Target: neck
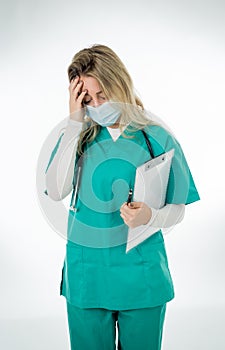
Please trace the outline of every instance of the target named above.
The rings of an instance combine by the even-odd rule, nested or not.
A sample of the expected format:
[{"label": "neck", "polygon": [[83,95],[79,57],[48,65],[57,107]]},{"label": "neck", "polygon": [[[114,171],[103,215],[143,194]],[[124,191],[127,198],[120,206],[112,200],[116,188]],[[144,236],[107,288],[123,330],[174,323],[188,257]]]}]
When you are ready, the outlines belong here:
[{"label": "neck", "polygon": [[118,128],[119,127],[119,123],[116,123],[110,126],[108,127],[113,128]]}]

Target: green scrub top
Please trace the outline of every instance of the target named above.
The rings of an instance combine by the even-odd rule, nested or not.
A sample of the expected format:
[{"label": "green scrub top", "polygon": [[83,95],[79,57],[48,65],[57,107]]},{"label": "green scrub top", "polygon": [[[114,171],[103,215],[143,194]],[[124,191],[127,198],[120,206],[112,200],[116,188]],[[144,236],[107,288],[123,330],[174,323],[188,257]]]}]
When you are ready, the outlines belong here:
[{"label": "green scrub top", "polygon": [[[119,310],[152,307],[166,303],[174,298],[174,287],[169,268],[163,235],[160,230],[126,253],[126,242],[128,231],[128,227],[120,216],[120,207],[127,200],[129,189],[134,187],[136,168],[151,158],[143,133],[139,129],[134,133],[129,130],[130,126],[123,131],[128,136],[135,135],[135,138],[125,138],[122,134],[114,141],[106,127],[100,127],[100,131],[92,142],[85,144],[85,154],[82,167],[81,179],[76,206],[77,212],[69,211],[67,229],[67,237],[66,252],[62,272],[60,292],[71,304],[83,308],[103,308]],[[144,128],[151,143],[155,157],[174,148],[174,152],[167,189],[166,203],[182,204],[188,204],[200,199],[186,160],[180,145],[173,135],[161,126],[155,125],[148,125]],[[52,153],[47,170],[56,152],[60,142],[61,136]],[[79,159],[77,155],[75,162]]]}]

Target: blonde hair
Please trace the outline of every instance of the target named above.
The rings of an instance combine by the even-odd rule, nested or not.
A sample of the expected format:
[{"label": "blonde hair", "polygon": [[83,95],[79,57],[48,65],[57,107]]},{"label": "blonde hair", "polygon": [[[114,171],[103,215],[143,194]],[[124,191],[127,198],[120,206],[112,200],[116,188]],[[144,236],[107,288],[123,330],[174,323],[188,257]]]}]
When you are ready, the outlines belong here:
[{"label": "blonde hair", "polygon": [[[118,102],[121,106],[120,130],[123,131],[122,129],[123,125],[128,125],[127,130],[129,129],[129,125],[135,127],[135,130],[131,128],[130,131],[135,131],[144,128],[147,124],[154,124],[145,114],[143,103],[134,91],[133,82],[125,66],[120,59],[112,49],[104,45],[95,44],[90,47],[85,48],[76,53],[72,59],[72,61],[67,70],[69,80],[70,82],[75,75],[81,75],[93,77],[97,80],[106,98],[113,102]],[[85,118],[86,124],[80,134],[77,147],[77,151],[79,155],[83,155],[82,146],[85,142],[90,142],[94,140],[100,130],[100,126],[93,122],[91,118]],[[123,133],[123,137],[128,137]]]}]

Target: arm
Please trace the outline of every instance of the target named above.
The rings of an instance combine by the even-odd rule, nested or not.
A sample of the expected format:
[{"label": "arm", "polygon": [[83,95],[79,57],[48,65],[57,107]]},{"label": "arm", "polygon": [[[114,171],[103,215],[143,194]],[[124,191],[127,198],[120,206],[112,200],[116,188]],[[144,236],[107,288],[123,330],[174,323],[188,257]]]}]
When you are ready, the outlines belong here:
[{"label": "arm", "polygon": [[128,204],[128,206],[126,202],[120,207],[121,216],[124,220],[127,225],[132,228],[136,227],[140,225],[146,225],[146,227],[167,228],[172,226],[182,221],[184,214],[185,208],[185,204],[167,204],[163,207],[159,209],[152,208],[143,202],[132,202]]},{"label": "arm", "polygon": [[84,131],[87,127],[87,123],[84,124],[85,110],[83,104],[83,99],[87,91],[86,89],[82,92],[82,87],[83,83],[80,79],[79,75],[76,75],[70,80],[69,91],[70,96],[69,103],[70,116],[69,116],[67,125],[64,133],[60,137],[51,155],[49,163],[45,172],[46,174],[46,188],[45,193],[51,197],[54,201],[59,201],[66,197],[69,194],[73,187],[73,179],[77,145],[79,137],[84,125]]},{"label": "arm", "polygon": [[59,201],[64,198],[71,192],[73,184],[72,184],[74,172],[74,169],[77,145],[81,131],[83,126],[83,122],[73,120],[69,117],[64,134],[61,140],[56,153],[47,169],[45,177],[47,193],[52,200]]},{"label": "arm", "polygon": [[163,228],[167,228],[177,224],[181,222],[183,220],[185,212],[185,204],[166,204],[165,206],[159,209],[151,208],[150,207],[152,214],[150,220],[148,221],[146,225],[153,227]]}]

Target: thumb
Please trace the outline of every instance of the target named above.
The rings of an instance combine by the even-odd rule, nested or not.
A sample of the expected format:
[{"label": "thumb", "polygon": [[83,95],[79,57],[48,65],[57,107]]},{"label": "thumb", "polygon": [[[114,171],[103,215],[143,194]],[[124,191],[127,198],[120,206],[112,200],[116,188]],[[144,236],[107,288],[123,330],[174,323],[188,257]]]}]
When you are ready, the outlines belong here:
[{"label": "thumb", "polygon": [[142,207],[143,202],[142,204],[142,202],[136,202],[138,201],[129,203],[129,206],[132,208],[138,208]]},{"label": "thumb", "polygon": [[129,207],[134,208],[137,206],[135,202],[131,202],[127,204],[129,204]]}]

